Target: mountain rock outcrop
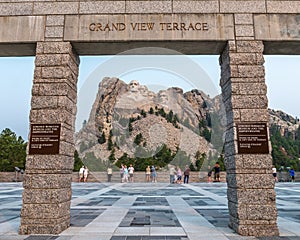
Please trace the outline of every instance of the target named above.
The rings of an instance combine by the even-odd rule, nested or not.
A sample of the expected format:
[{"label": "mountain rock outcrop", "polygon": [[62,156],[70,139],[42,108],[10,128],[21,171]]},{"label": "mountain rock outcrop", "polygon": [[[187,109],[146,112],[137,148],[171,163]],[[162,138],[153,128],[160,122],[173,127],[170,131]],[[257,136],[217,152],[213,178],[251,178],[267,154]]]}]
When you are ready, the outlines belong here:
[{"label": "mountain rock outcrop", "polygon": [[[138,81],[133,80],[128,85],[118,78],[105,78],[100,82],[97,96],[91,110],[90,115],[88,120],[81,130],[76,134],[76,146],[82,158],[86,153],[92,151],[97,158],[108,159],[112,148],[107,146],[113,144],[116,158],[120,157],[126,152],[130,157],[135,155],[137,146],[143,147],[146,152],[152,154],[159,150],[164,144],[174,153],[179,149],[185,152],[193,161],[197,152],[208,154],[216,151],[208,138],[201,134],[205,128],[208,135],[211,130],[211,126],[207,126],[206,122],[210,115],[209,105],[213,106],[214,102],[204,93],[198,90],[183,93],[182,89],[173,87],[165,90],[161,90],[157,93],[152,92],[145,86],[139,84]],[[138,135],[141,136],[140,144],[136,144],[135,141]],[[206,123],[199,130],[199,123],[201,121]]]},{"label": "mountain rock outcrop", "polygon": [[[106,161],[111,158],[111,162],[126,154],[131,157],[147,157],[152,156],[160,150],[164,145],[174,153],[179,150],[185,152],[190,158],[193,163],[199,154],[212,155],[216,156],[221,153],[223,145],[223,139],[226,122],[226,116],[222,100],[220,95],[212,98],[200,90],[193,90],[183,93],[182,89],[174,87],[154,93],[145,86],[134,80],[128,84],[117,78],[104,78],[99,84],[97,95],[91,110],[89,118],[81,129],[76,135],[76,147],[81,157],[85,157],[87,154],[92,152],[96,158]],[[270,122],[270,126],[276,125],[282,136],[292,133],[296,138],[296,133],[299,127],[299,120],[281,111],[277,111],[269,109]]]}]

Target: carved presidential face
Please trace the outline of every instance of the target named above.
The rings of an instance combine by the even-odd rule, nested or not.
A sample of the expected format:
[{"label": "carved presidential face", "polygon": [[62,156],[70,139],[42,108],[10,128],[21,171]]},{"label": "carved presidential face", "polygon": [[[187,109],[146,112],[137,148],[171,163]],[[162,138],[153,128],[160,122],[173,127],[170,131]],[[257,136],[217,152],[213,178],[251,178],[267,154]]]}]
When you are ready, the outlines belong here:
[{"label": "carved presidential face", "polygon": [[136,92],[138,90],[139,86],[139,85],[138,81],[134,80],[133,80],[129,83],[129,87],[130,91]]},{"label": "carved presidential face", "polygon": [[166,102],[168,100],[168,96],[166,92],[164,91],[160,91],[159,93],[159,97],[162,102]]}]

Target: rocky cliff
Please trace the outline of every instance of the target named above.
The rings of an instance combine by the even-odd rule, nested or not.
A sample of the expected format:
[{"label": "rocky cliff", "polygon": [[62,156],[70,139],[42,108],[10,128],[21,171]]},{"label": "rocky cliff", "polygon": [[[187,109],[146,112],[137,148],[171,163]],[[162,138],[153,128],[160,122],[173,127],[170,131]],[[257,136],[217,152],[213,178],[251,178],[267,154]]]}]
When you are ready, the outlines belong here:
[{"label": "rocky cliff", "polygon": [[[210,120],[211,112],[217,108],[215,102],[204,93],[198,90],[183,93],[183,90],[179,88],[171,88],[154,93],[144,86],[133,80],[128,85],[118,78],[104,78],[99,84],[98,94],[92,107],[89,118],[83,127],[76,135],[76,146],[82,158],[89,152],[93,152],[96,157],[104,160],[109,158],[113,147],[116,159],[120,157],[125,153],[132,157],[137,154],[137,147],[142,147],[148,155],[154,154],[165,144],[173,153],[179,149],[184,152],[194,160],[197,153],[216,153],[216,150],[210,142],[211,126]],[[199,129],[199,122],[201,125]]]},{"label": "rocky cliff", "polygon": [[[81,157],[92,152],[96,158],[107,161],[113,153],[115,159],[119,159],[125,153],[132,157],[145,157],[152,156],[165,145],[173,152],[180,150],[185,152],[193,162],[197,158],[197,154],[216,155],[220,154],[223,144],[224,127],[226,123],[226,116],[220,95],[212,99],[202,91],[198,90],[194,90],[184,93],[182,89],[178,88],[171,88],[155,93],[149,90],[146,86],[140,85],[138,81],[132,80],[129,85],[117,78],[104,78],[99,84],[98,92],[90,113],[89,119],[83,127],[76,135],[76,147]],[[289,132],[295,133],[299,126],[299,120],[292,117],[282,112],[269,109],[270,121],[270,125],[277,125],[283,136]]]}]

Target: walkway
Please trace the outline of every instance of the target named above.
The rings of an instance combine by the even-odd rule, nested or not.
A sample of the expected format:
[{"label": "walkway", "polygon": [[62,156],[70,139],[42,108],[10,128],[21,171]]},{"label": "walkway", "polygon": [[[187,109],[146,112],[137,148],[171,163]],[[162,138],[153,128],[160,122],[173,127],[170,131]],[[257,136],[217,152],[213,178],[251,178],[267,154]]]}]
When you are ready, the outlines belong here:
[{"label": "walkway", "polygon": [[55,239],[60,240],[136,240],[205,240],[210,239],[219,240],[262,239],[260,240],[286,239],[295,240],[300,238],[300,183],[276,183],[277,201],[279,215],[278,222],[281,236],[277,238],[269,238],[241,237],[227,227],[228,215],[226,192],[226,184],[220,183],[193,183],[186,185],[172,185],[164,183],[139,183],[127,184],[115,183],[111,184],[105,183],[73,183],[73,191],[71,211],[71,227],[57,236],[21,236],[17,233],[20,220],[19,216],[22,200],[22,185],[18,183],[1,183],[0,188],[0,240],[51,240]]}]

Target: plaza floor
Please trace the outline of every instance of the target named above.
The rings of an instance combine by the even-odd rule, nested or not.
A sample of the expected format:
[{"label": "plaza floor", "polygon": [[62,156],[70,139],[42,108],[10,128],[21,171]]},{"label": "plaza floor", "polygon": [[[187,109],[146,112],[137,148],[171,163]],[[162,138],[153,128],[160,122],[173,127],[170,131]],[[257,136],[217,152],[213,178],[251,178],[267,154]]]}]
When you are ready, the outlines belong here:
[{"label": "plaza floor", "polygon": [[205,240],[209,239],[220,240],[259,239],[263,240],[270,239],[288,239],[293,240],[300,239],[300,183],[276,183],[278,215],[278,224],[280,232],[280,237],[244,237],[240,236],[227,227],[228,221],[228,214],[226,192],[226,183],[193,183],[184,185],[160,183],[128,183],[124,184],[118,183],[74,183],[72,187],[73,191],[71,207],[71,227],[58,235],[18,235],[18,229],[20,222],[19,216],[22,202],[22,183],[0,183],[0,240],[54,240],[80,240],[163,240]]}]

